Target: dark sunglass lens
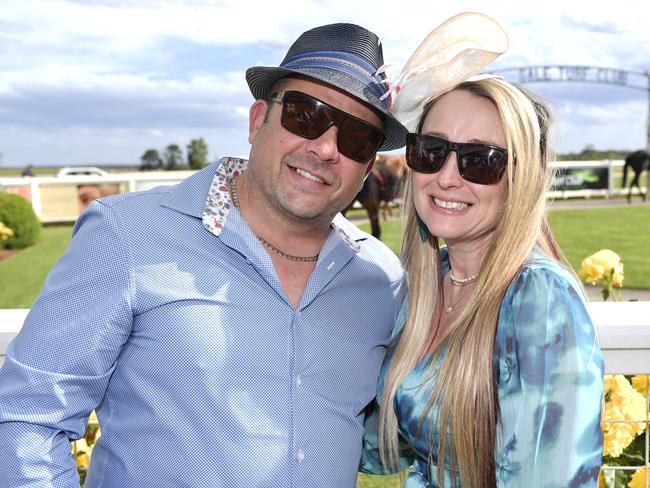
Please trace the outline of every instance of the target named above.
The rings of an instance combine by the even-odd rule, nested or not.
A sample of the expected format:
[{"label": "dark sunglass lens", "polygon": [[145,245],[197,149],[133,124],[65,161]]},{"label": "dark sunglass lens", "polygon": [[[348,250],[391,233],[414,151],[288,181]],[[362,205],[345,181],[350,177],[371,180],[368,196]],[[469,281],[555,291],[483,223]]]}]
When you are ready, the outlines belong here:
[{"label": "dark sunglass lens", "polygon": [[459,160],[459,168],[462,177],[469,181],[474,183],[488,185],[497,183],[500,179],[506,166],[506,152],[499,149],[481,145],[467,145],[462,148]]},{"label": "dark sunglass lens", "polygon": [[330,119],[327,115],[327,109],[316,100],[308,96],[293,92],[289,92],[284,96],[281,123],[286,129],[295,134],[308,139],[316,139],[326,130],[330,123]]},{"label": "dark sunglass lens", "polygon": [[339,152],[343,155],[358,162],[365,163],[371,159],[383,141],[383,133],[371,124],[350,115],[310,96],[299,92],[285,92],[283,99],[283,105],[281,119],[282,126],[294,134],[312,140],[318,138],[333,125],[338,126],[338,137],[337,144]]},{"label": "dark sunglass lens", "polygon": [[440,170],[448,155],[448,147],[446,141],[438,138],[417,134],[409,134],[407,142],[407,151],[406,158],[408,166],[414,171],[424,173],[434,173]]},{"label": "dark sunglass lens", "polygon": [[380,145],[383,139],[383,134],[376,128],[369,124],[353,118],[346,118],[340,124],[338,136],[338,149],[342,155],[361,163],[369,161],[376,152]]}]

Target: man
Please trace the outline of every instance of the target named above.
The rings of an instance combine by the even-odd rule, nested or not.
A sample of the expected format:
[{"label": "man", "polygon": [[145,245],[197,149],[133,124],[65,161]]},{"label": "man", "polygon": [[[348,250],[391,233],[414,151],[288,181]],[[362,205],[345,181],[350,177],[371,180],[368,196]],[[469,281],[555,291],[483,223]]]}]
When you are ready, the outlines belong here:
[{"label": "man", "polygon": [[86,487],[354,487],[359,459],[364,408],[374,397],[378,372],[396,315],[401,293],[401,271],[396,257],[384,246],[336,214],[351,202],[370,169],[377,150],[399,148],[405,144],[406,130],[390,115],[385,86],[375,72],[384,62],[377,36],[355,25],[339,24],[315,28],[299,36],[279,68],[257,67],[247,70],[247,81],[256,100],[250,109],[250,162],[226,157],[175,186],[119,195],[94,202],[77,222],[69,249],[52,270],[19,335],[9,347],[0,378],[0,486],[79,486],[68,440],[81,437],[89,412],[95,407],[102,434],[93,451]]},{"label": "man", "polygon": [[32,164],[28,164],[21,172],[21,177],[31,177],[35,176],[35,174],[33,170],[33,166]]}]

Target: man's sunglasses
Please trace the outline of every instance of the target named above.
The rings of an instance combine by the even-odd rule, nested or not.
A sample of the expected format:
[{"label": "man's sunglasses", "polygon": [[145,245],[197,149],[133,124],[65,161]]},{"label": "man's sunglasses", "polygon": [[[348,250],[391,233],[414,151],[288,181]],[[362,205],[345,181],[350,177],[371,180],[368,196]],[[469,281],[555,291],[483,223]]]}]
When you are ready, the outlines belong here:
[{"label": "man's sunglasses", "polygon": [[483,185],[489,185],[498,183],[505,171],[507,163],[507,151],[499,147],[477,143],[457,143],[431,135],[410,133],[407,138],[406,160],[408,165],[413,171],[430,174],[440,171],[452,151],[456,153],[458,170],[462,178],[470,182]]},{"label": "man's sunglasses", "polygon": [[357,118],[313,97],[297,91],[281,91],[272,97],[269,101],[282,103],[281,123],[284,128],[294,134],[307,139],[313,140],[318,138],[333,125],[337,127],[337,144],[338,150],[342,155],[360,163],[366,163],[374,156],[384,139],[383,131],[362,119]]}]

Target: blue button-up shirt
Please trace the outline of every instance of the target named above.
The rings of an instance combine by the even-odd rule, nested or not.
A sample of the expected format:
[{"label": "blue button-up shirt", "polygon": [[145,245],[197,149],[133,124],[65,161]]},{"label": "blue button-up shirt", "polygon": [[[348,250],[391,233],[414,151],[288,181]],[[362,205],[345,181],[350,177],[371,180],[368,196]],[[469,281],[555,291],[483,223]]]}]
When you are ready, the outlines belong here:
[{"label": "blue button-up shirt", "polygon": [[354,487],[360,457],[364,407],[374,398],[379,369],[399,305],[402,274],[397,258],[385,246],[338,216],[334,223],[298,307],[294,309],[283,290],[268,254],[229,200],[224,178],[245,169],[244,161],[228,159],[210,166],[176,186],[120,195],[96,202],[78,220],[69,249],[52,270],[21,331],[9,347],[0,375],[0,487],[79,487],[69,440],[82,437],[89,412],[96,407],[102,434],[94,449],[86,486],[112,488],[151,487]]}]

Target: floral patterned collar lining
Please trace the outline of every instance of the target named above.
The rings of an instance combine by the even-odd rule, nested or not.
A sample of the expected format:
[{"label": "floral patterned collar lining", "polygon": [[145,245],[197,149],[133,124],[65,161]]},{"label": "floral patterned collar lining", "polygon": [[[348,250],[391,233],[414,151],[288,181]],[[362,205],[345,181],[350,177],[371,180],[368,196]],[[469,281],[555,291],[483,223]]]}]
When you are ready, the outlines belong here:
[{"label": "floral patterned collar lining", "polygon": [[[244,159],[231,157],[226,157],[221,159],[216,171],[209,190],[202,218],[202,222],[205,228],[218,237],[225,226],[232,204],[232,200],[228,190],[227,179],[236,177],[246,170],[248,165],[248,161]],[[355,252],[359,252],[360,248],[357,242],[341,225],[337,225],[337,221],[343,217],[339,214],[335,218],[332,226],[339,234],[345,243]]]}]

